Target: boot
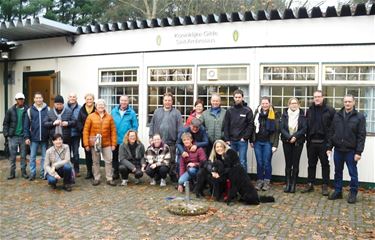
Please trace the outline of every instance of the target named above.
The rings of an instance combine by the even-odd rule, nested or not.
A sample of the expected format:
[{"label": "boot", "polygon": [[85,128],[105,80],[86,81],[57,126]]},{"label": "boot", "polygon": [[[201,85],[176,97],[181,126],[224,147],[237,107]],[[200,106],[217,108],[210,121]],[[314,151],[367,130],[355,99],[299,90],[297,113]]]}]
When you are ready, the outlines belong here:
[{"label": "boot", "polygon": [[15,171],[13,170],[11,170],[9,176],[8,175],[7,180],[10,180],[15,178]]},{"label": "boot", "polygon": [[291,186],[291,170],[289,169],[285,169],[286,184],[284,188],[284,192],[286,193],[290,192]]},{"label": "boot", "polygon": [[21,174],[24,179],[28,179],[29,177],[27,174],[26,169],[22,169],[21,172]]},{"label": "boot", "polygon": [[322,187],[322,195],[324,196],[328,196],[329,194],[328,189],[328,185],[327,184],[323,184]]},{"label": "boot", "polygon": [[305,187],[301,192],[301,193],[305,193],[314,191],[314,187],[312,183],[307,183]]},{"label": "boot", "polygon": [[298,171],[293,169],[292,172],[291,182],[290,193],[295,193],[296,189],[296,185],[298,176]]},{"label": "boot", "polygon": [[93,173],[88,171],[86,176],[85,179],[93,179]]}]

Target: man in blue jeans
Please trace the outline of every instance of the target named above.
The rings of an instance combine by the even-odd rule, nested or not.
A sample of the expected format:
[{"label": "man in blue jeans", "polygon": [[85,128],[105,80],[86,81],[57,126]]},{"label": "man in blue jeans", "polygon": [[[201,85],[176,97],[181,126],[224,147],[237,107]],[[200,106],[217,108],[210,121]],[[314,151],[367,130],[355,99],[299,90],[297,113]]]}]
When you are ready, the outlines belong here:
[{"label": "man in blue jeans", "polygon": [[7,179],[10,180],[16,178],[16,162],[17,150],[19,146],[21,158],[21,173],[23,178],[28,178],[26,171],[26,147],[25,143],[23,139],[23,120],[26,114],[28,107],[25,103],[25,97],[23,93],[17,93],[15,96],[16,104],[11,107],[6,113],[3,123],[3,132],[4,136],[9,142],[9,151],[10,155],[9,157],[10,169],[10,173]]},{"label": "man in blue jeans", "polygon": [[244,100],[243,91],[238,89],[233,92],[234,101],[234,105],[227,110],[226,113],[223,124],[224,128],[224,139],[231,147],[234,150],[239,154],[240,162],[247,173],[247,159],[248,141],[251,137],[254,129],[253,114],[251,109]]},{"label": "man in blue jeans", "polygon": [[329,200],[342,199],[343,175],[344,163],[346,163],[351,178],[350,185],[350,192],[347,201],[353,205],[356,201],[358,190],[358,179],[357,162],[361,159],[361,155],[364,149],[366,134],[366,121],[364,115],[355,109],[355,100],[353,95],[348,94],[344,96],[344,107],[334,115],[332,126],[329,137],[327,155],[331,156],[333,147],[335,147],[334,152],[334,158],[335,172],[334,179],[335,191],[329,196]]},{"label": "man in blue jeans", "polygon": [[31,181],[35,180],[36,174],[36,157],[39,146],[41,147],[41,153],[42,157],[40,167],[40,178],[45,179],[44,174],[44,162],[48,141],[48,130],[43,127],[43,119],[46,117],[49,110],[48,106],[43,101],[43,95],[39,92],[34,93],[34,103],[27,111],[27,115],[24,119],[24,135],[25,143],[30,146],[30,176],[29,180]]}]

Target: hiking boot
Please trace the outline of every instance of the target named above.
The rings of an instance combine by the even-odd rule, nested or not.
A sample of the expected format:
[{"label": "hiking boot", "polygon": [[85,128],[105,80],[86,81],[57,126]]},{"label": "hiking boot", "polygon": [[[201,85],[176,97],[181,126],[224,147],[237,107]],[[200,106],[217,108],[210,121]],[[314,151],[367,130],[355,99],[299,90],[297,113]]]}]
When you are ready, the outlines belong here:
[{"label": "hiking boot", "polygon": [[85,178],[86,179],[92,179],[93,178],[93,174],[88,172]]},{"label": "hiking boot", "polygon": [[343,198],[342,193],[343,192],[339,192],[335,191],[330,195],[329,195],[328,199],[331,200],[341,199]]},{"label": "hiking boot", "polygon": [[154,178],[152,178],[150,182],[150,185],[156,185],[156,182]]},{"label": "hiking boot", "polygon": [[305,187],[301,192],[301,193],[305,193],[314,191],[314,187],[312,183],[307,183]]},{"label": "hiking boot", "polygon": [[127,179],[123,179],[120,185],[123,186],[127,186],[128,182],[128,180]]},{"label": "hiking boot", "polygon": [[255,187],[257,191],[258,189],[258,191],[262,189],[263,185],[263,180],[257,180]]},{"label": "hiking boot", "polygon": [[267,191],[270,190],[271,186],[270,184],[270,180],[269,179],[265,179],[263,183],[262,189],[263,191]]},{"label": "hiking boot", "polygon": [[68,192],[72,191],[72,188],[70,184],[64,184],[63,189]]},{"label": "hiking boot", "polygon": [[323,184],[322,187],[322,195],[324,196],[328,196],[329,195],[328,186],[327,184]]},{"label": "hiking boot", "polygon": [[160,187],[165,187],[166,185],[166,180],[165,179],[161,179],[160,183]]},{"label": "hiking boot", "polygon": [[22,169],[21,171],[21,175],[24,179],[28,179],[29,177],[27,174],[26,169]]},{"label": "hiking boot", "polygon": [[114,182],[116,181],[111,180],[108,180],[106,183],[107,183],[107,185],[114,186],[118,185]]},{"label": "hiking boot", "polygon": [[349,204],[353,204],[356,203],[357,195],[356,193],[352,192],[350,192],[348,197],[347,201]]},{"label": "hiking boot", "polygon": [[95,180],[95,178],[92,182],[93,187],[94,186],[98,186],[100,184],[100,180]]}]

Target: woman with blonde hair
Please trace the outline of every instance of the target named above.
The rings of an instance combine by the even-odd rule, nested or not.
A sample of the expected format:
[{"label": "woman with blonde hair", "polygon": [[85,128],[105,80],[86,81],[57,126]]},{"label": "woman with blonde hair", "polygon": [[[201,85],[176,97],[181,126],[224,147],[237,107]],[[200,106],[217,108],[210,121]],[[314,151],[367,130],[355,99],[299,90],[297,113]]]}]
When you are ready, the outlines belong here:
[{"label": "woman with blonde hair", "polygon": [[281,118],[280,123],[280,127],[281,139],[283,143],[283,147],[285,159],[285,165],[286,185],[284,189],[284,192],[294,193],[296,188],[296,183],[299,171],[299,166],[300,158],[305,140],[305,135],[307,127],[306,119],[304,115],[304,111],[300,108],[300,104],[298,98],[293,97],[288,100],[288,108],[284,112]]},{"label": "woman with blonde hair", "polygon": [[135,183],[137,184],[141,181],[139,180],[143,175],[144,169],[146,165],[145,158],[145,148],[141,141],[140,141],[138,136],[137,131],[130,129],[126,134],[124,138],[122,143],[119,148],[119,171],[121,175],[122,181],[121,186],[126,186],[128,183],[128,177],[130,173],[135,174]]}]

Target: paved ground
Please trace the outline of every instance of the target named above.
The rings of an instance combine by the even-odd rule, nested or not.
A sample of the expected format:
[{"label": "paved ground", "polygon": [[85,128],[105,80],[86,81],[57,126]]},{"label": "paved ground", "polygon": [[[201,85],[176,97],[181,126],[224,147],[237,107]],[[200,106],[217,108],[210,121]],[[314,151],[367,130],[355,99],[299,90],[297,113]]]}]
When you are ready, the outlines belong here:
[{"label": "paved ground", "polygon": [[171,186],[161,189],[157,186],[149,186],[147,182],[140,185],[130,185],[126,187],[113,187],[103,184],[96,187],[92,186],[89,181],[79,178],[71,193],[59,189],[53,190],[48,187],[46,181],[40,180],[30,182],[20,178],[9,181],[5,179],[8,173],[8,161],[0,161],[0,239],[368,239],[375,238],[375,192],[360,192],[358,204],[350,205],[344,200],[330,201],[316,192],[309,194],[283,194],[281,184],[275,185],[269,193],[277,199],[275,203],[256,206],[246,206],[239,204],[230,207],[222,203],[213,202],[206,199],[202,200],[210,205],[210,210],[208,214],[196,217],[180,217],[169,214],[166,209],[170,201],[165,198],[172,196],[182,196]]}]

